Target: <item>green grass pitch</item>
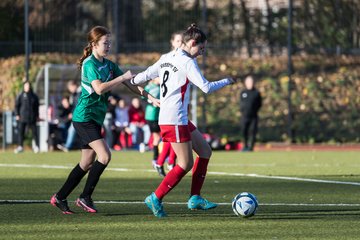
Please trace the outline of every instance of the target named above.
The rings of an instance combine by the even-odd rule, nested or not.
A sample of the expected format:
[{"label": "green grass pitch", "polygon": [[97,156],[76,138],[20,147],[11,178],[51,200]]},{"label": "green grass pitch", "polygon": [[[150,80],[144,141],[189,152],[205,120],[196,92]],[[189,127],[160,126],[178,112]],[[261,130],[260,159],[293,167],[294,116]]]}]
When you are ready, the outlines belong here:
[{"label": "green grass pitch", "polygon": [[[218,208],[207,211],[190,211],[185,204],[188,199],[191,181],[190,172],[183,180],[164,200],[164,207],[169,217],[162,219],[155,218],[142,202],[157,186],[162,179],[151,169],[150,159],[153,153],[123,152],[114,152],[112,161],[102,176],[93,196],[99,212],[95,214],[86,213],[74,205],[74,201],[84,186],[84,180],[68,198],[71,209],[77,213],[73,215],[64,215],[48,203],[50,196],[59,189],[72,168],[80,159],[80,152],[76,151],[68,153],[47,153],[35,154],[28,152],[16,155],[11,152],[0,152],[0,239],[163,239],[333,239],[360,239],[360,151],[301,151],[295,152],[277,151],[245,153],[237,152],[214,152],[208,168],[208,175],[201,194],[210,200],[221,204]],[[246,190],[256,195],[260,204],[257,214],[253,218],[245,219],[234,215],[230,203],[235,195]]]}]

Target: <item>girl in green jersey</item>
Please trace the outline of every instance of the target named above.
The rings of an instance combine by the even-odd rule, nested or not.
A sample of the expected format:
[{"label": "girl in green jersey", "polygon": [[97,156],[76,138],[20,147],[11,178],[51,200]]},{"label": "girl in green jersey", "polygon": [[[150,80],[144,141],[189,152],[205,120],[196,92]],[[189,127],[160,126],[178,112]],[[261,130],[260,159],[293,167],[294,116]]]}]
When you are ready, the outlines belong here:
[{"label": "girl in green jersey", "polygon": [[159,105],[159,101],[145,91],[140,87],[134,87],[128,82],[134,75],[129,71],[123,73],[117,65],[106,58],[110,50],[111,42],[111,36],[108,29],[100,26],[95,26],[88,34],[88,45],[85,47],[83,56],[79,60],[79,68],[81,71],[81,83],[82,91],[73,114],[73,124],[76,131],[80,137],[82,145],[82,153],[80,163],[76,165],[59,191],[51,197],[50,203],[54,206],[58,207],[64,214],[72,214],[67,202],[66,198],[79,183],[89,170],[89,174],[83,192],[76,201],[76,205],[88,212],[96,213],[97,211],[93,203],[91,196],[100,177],[111,159],[111,153],[109,148],[101,134],[101,129],[106,113],[108,101],[109,91],[116,86],[122,83],[128,87],[134,92],[142,96],[146,97],[155,104]]}]

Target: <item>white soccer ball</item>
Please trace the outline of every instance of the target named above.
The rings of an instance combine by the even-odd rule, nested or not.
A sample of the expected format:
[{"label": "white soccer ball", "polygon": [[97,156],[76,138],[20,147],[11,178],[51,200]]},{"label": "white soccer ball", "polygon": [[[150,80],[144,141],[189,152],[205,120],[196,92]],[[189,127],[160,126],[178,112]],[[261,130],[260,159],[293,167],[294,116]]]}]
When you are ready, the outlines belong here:
[{"label": "white soccer ball", "polygon": [[252,194],[247,192],[243,192],[241,193],[236,195],[233,200],[232,203],[232,208],[234,212],[237,216],[250,217],[254,215],[255,214],[258,207],[258,203],[257,198]]}]

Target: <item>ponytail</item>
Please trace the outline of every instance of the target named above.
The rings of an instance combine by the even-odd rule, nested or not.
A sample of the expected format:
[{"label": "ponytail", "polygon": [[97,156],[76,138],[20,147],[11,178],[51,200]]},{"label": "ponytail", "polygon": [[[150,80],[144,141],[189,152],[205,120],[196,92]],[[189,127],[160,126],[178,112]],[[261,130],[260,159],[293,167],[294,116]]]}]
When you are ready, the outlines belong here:
[{"label": "ponytail", "polygon": [[183,34],[183,42],[185,43],[189,41],[190,40],[195,40],[196,44],[202,43],[206,42],[207,38],[204,32],[194,23],[192,23]]},{"label": "ponytail", "polygon": [[79,60],[77,64],[78,64],[78,69],[81,70],[83,62],[86,58],[92,54],[92,50],[91,43],[87,43],[89,44],[84,48],[83,53],[83,55]]},{"label": "ponytail", "polygon": [[187,30],[193,29],[197,28],[198,29],[197,25],[194,23],[192,23],[188,28]]},{"label": "ponytail", "polygon": [[106,28],[102,26],[96,26],[92,28],[88,34],[87,38],[88,42],[88,45],[84,48],[83,52],[83,56],[79,59],[78,63],[78,67],[80,71],[83,63],[83,62],[86,58],[92,54],[92,44],[97,44],[100,39],[102,36],[110,34],[110,31]]}]

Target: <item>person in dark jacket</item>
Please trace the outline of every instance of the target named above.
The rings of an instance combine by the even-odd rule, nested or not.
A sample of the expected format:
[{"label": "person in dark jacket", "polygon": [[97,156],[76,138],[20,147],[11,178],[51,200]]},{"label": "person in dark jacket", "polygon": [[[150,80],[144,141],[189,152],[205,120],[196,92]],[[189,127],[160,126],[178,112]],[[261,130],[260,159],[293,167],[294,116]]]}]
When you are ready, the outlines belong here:
[{"label": "person in dark jacket", "polygon": [[58,123],[58,128],[61,132],[61,141],[64,142],[66,141],[68,133],[68,130],[71,124],[72,118],[72,113],[73,107],[70,103],[69,101],[69,97],[65,96],[64,96],[61,101],[61,103],[58,107],[57,115]]},{"label": "person in dark jacket", "polygon": [[[81,86],[74,80],[69,80],[67,83],[67,88],[70,94],[69,99],[69,103],[70,103],[72,107],[72,112],[76,106],[78,102],[78,100],[81,94]],[[68,129],[67,133],[67,137],[64,145],[62,144],[57,144],[57,148],[65,152],[70,152],[68,151],[72,149],[75,142],[75,139],[77,136],[75,129],[72,123],[71,123]]]},{"label": "person in dark jacket", "polygon": [[[258,112],[261,107],[262,103],[262,98],[259,91],[254,87],[254,78],[250,75],[246,77],[244,82],[245,86],[245,90],[242,91],[240,95],[240,109],[242,117],[241,125],[242,129],[243,143],[243,147],[242,151],[253,151],[256,139],[256,136],[258,128]],[[250,134],[250,139],[249,137]]]},{"label": "person in dark jacket", "polygon": [[31,129],[33,137],[35,140],[35,145],[33,146],[33,150],[35,153],[39,152],[39,140],[36,123],[39,118],[39,101],[38,97],[32,90],[30,82],[26,81],[23,85],[23,91],[17,96],[15,106],[15,112],[16,118],[18,125],[18,147],[14,151],[14,153],[19,153],[23,151],[23,145],[26,127]]}]

